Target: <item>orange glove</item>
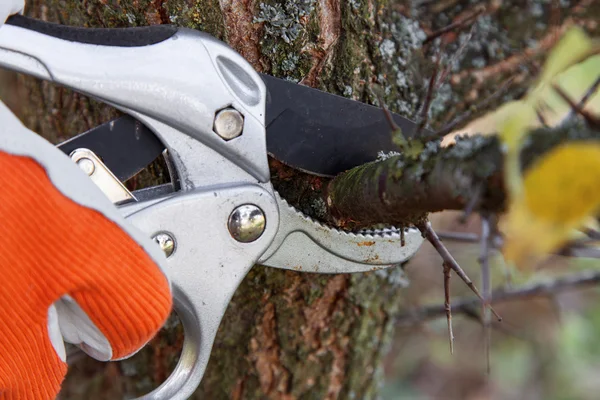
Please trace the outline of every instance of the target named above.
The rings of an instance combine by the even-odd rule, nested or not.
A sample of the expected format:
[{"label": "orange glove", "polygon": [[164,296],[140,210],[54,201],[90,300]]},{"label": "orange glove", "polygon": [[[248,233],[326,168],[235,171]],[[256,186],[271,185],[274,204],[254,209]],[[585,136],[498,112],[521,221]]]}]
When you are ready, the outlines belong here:
[{"label": "orange glove", "polygon": [[165,258],[158,247],[146,236],[138,232],[123,219],[116,208],[73,162],[53,146],[21,125],[0,101],[0,275],[2,279],[0,286],[0,399],[55,399],[67,370],[61,333],[67,341],[79,343],[84,351],[101,360],[114,360],[130,356],[151,339],[168,317],[172,304],[169,280],[157,265]]}]

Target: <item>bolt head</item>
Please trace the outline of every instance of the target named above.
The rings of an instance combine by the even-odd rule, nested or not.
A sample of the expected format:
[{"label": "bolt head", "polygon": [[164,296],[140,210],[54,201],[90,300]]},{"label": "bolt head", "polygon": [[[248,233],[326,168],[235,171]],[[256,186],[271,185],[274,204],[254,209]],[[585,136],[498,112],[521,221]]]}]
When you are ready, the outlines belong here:
[{"label": "bolt head", "polygon": [[155,235],[153,239],[159,246],[166,256],[167,258],[171,256],[175,249],[175,242],[172,236],[166,233],[162,232]]},{"label": "bolt head", "polygon": [[225,140],[230,140],[240,136],[243,130],[244,118],[240,112],[233,108],[225,108],[216,113],[214,121],[213,129],[219,136]]},{"label": "bolt head", "polygon": [[230,215],[228,223],[228,228],[232,237],[239,242],[246,243],[252,242],[256,240],[261,236],[265,229],[266,223],[266,218],[263,211],[258,207],[252,204],[246,204],[236,208]]},{"label": "bolt head", "polygon": [[85,172],[88,176],[90,176],[94,173],[95,169],[95,165],[93,161],[89,158],[83,157],[84,158],[80,158],[77,162],[77,164],[81,170]]}]

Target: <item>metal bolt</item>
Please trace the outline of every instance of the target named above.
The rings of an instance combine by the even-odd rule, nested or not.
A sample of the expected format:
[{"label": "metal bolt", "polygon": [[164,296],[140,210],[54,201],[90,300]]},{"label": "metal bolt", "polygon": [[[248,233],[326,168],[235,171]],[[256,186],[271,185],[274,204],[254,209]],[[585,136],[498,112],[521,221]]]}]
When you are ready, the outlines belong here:
[{"label": "metal bolt", "polygon": [[175,242],[172,236],[168,234],[163,232],[158,234],[153,237],[154,241],[158,244],[165,254],[167,258],[171,256],[175,249]]},{"label": "metal bolt", "polygon": [[240,242],[245,243],[253,242],[261,236],[265,229],[266,223],[266,219],[262,210],[258,207],[252,204],[238,206],[231,214],[228,223],[228,228],[231,235],[234,239]]},{"label": "metal bolt", "polygon": [[94,173],[95,169],[95,165],[93,161],[91,159],[83,157],[84,158],[80,158],[77,162],[77,164],[80,168],[82,170],[89,176],[90,176]]},{"label": "metal bolt", "polygon": [[214,124],[214,131],[221,137],[226,140],[234,139],[242,134],[244,120],[242,115],[236,110],[232,108],[227,108],[218,112],[215,117]]}]

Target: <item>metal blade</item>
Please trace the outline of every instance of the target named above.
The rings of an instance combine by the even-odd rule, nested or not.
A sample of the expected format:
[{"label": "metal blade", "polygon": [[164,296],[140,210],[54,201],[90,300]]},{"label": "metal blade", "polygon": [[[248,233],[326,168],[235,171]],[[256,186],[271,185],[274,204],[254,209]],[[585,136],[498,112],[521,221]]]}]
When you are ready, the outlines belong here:
[{"label": "metal blade", "polygon": [[[392,142],[391,129],[382,109],[356,101],[270,76],[260,74],[268,90],[266,109],[267,150],[271,156],[287,165],[316,175],[333,176],[356,166],[375,160],[379,152],[400,151]],[[165,147],[151,131],[131,116],[125,115],[117,119],[101,125],[62,143],[58,147],[67,154],[78,148],[87,148],[99,156],[105,164],[121,181],[125,181],[141,171],[161,154]],[[416,129],[416,123],[392,112],[394,120],[406,136],[410,136]]]},{"label": "metal blade", "polygon": [[161,141],[146,127],[131,116],[125,115],[114,120],[107,122],[62,143],[56,146],[69,156],[75,149],[85,148],[90,150],[101,158],[103,162],[114,175],[122,182],[134,176],[159,157],[165,148]]},{"label": "metal blade", "polygon": [[[382,109],[359,102],[270,76],[260,74],[268,90],[266,110],[267,150],[271,156],[287,165],[316,175],[333,176],[356,166],[375,160],[379,152],[399,151],[398,147],[392,143],[391,129]],[[394,122],[401,128],[404,135],[410,137],[416,129],[417,123],[393,113]]]}]

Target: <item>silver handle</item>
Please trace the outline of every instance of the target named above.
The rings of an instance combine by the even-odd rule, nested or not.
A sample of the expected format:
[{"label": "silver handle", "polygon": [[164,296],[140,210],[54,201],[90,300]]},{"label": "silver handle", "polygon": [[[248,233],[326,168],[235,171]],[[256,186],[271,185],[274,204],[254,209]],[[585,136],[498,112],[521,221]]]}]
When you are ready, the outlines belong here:
[{"label": "silver handle", "polygon": [[[256,185],[243,185],[203,191],[199,190],[177,194],[160,201],[152,200],[148,207],[140,209],[140,203],[133,203],[119,207],[122,213],[130,223],[148,235],[154,236],[158,233],[166,232],[175,240],[175,249],[166,262],[165,269],[172,283],[175,309],[183,324],[185,337],[183,349],[179,362],[171,376],[158,388],[137,400],[185,400],[195,391],[203,376],[221,320],[236,289],[258,258],[271,243],[279,227],[277,204],[272,194]],[[258,239],[246,243],[236,240],[229,231],[228,222],[233,210],[251,203],[261,210],[266,218],[265,229]]]},{"label": "silver handle", "polygon": [[180,319],[184,329],[184,343],[178,364],[168,379],[152,392],[133,400],[184,400],[191,396],[200,383],[209,359],[216,331],[212,332],[202,332],[200,318],[196,313],[192,300],[187,297],[184,291],[173,283],[173,291],[174,309]]},{"label": "silver handle", "polygon": [[[266,143],[264,132],[264,118],[266,89],[260,77],[241,56],[225,44],[205,33],[183,28],[170,28],[159,35],[141,34],[141,41],[136,43],[136,35],[126,34],[130,29],[88,29],[63,27],[34,20],[35,23],[15,25],[14,21],[22,21],[24,17],[12,17],[8,23],[0,27],[0,66],[62,85],[111,105],[139,119],[144,116],[160,122],[201,142],[236,164],[260,182],[268,182],[270,177],[266,157]],[[218,111],[228,107],[236,108],[244,117],[243,135],[231,140],[225,140],[213,131],[214,120]]]}]

